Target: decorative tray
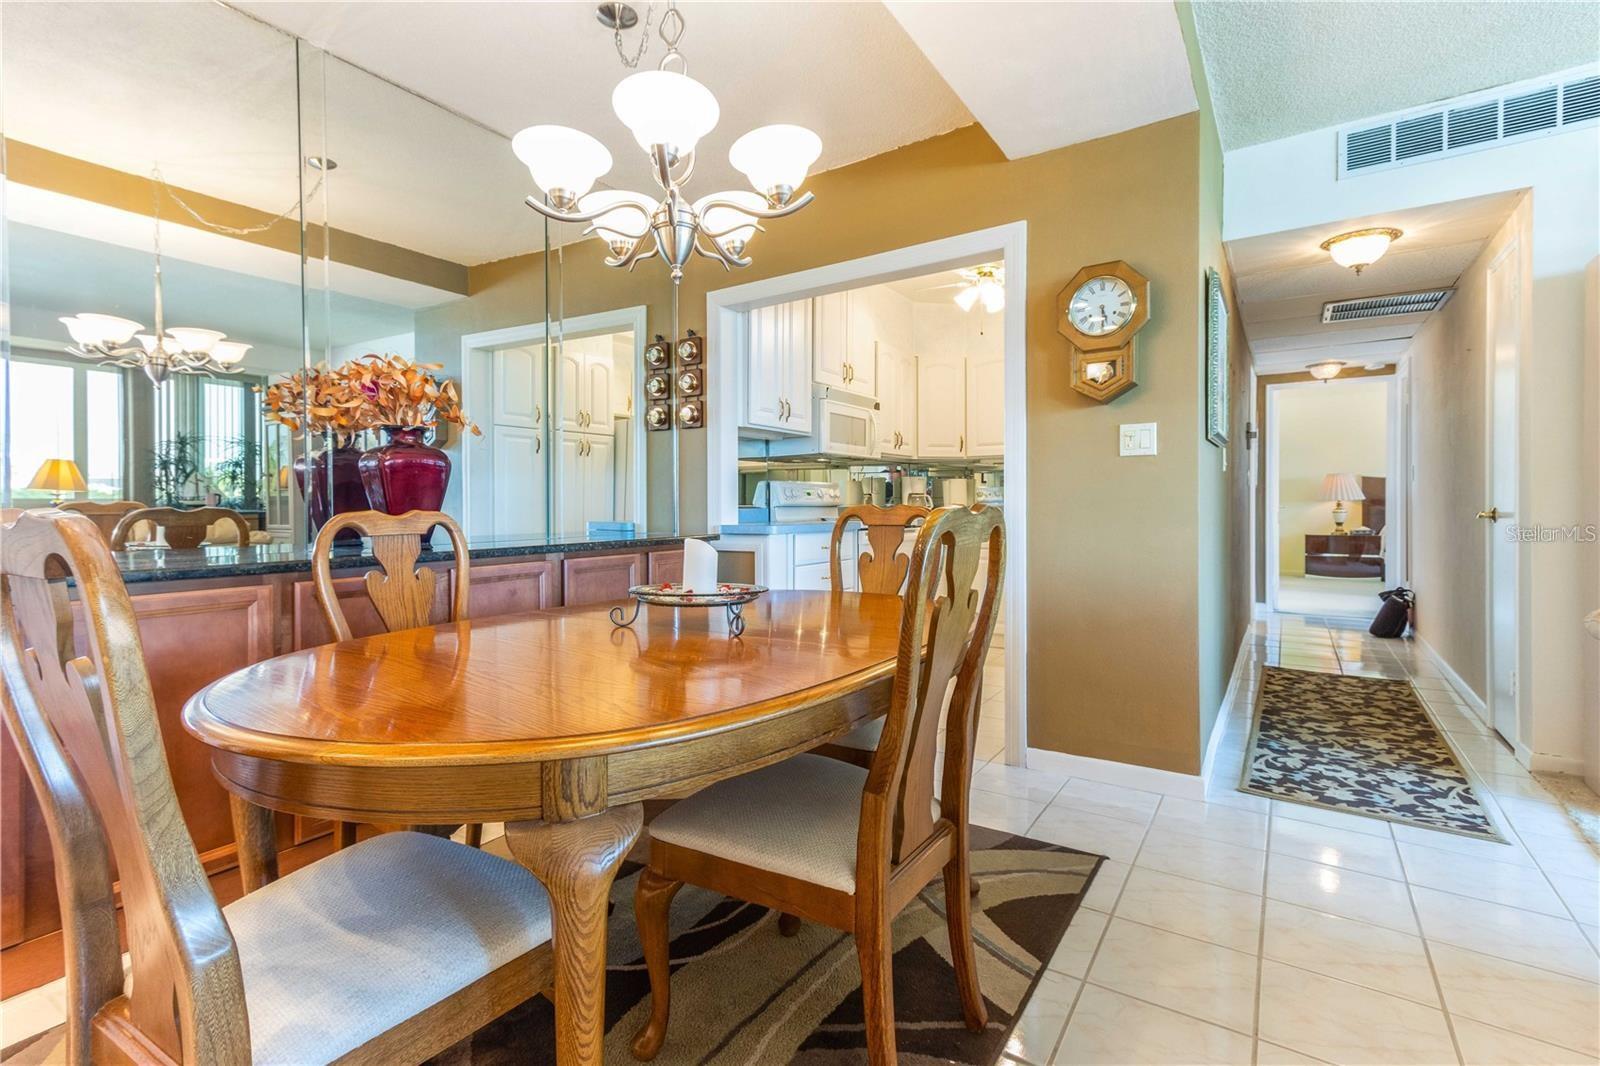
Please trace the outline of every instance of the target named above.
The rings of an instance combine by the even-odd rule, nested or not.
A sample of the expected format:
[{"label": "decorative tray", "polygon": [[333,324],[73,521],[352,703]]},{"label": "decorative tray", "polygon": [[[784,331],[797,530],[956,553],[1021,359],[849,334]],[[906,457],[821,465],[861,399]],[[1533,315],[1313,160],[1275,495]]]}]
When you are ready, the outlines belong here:
[{"label": "decorative tray", "polygon": [[635,585],[627,591],[635,602],[631,616],[622,606],[612,608],[608,615],[617,627],[631,626],[636,619],[643,604],[680,608],[687,607],[724,607],[727,612],[730,635],[738,637],[743,631],[742,607],[768,591],[767,587],[757,584],[718,582],[714,589],[696,590],[680,583],[668,583]]}]

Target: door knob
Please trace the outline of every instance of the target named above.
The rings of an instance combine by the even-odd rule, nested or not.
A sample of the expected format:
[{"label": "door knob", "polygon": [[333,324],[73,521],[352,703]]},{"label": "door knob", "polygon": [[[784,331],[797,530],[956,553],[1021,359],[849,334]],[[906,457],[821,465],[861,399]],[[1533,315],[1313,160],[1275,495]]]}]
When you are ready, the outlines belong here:
[{"label": "door knob", "polygon": [[1497,507],[1491,507],[1490,509],[1478,512],[1476,516],[1479,519],[1486,519],[1492,522],[1497,521],[1500,516]]}]

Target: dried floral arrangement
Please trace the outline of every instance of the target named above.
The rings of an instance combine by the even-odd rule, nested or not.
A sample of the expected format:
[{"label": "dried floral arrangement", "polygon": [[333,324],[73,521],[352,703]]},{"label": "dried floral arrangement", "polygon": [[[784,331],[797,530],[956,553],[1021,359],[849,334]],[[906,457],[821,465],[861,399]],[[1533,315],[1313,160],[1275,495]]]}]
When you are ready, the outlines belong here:
[{"label": "dried floral arrangement", "polygon": [[386,426],[435,427],[442,422],[454,424],[481,436],[481,430],[467,418],[462,409],[456,382],[440,379],[430,371],[441,369],[442,364],[415,364],[401,356],[368,354],[334,369],[324,364],[297,372],[256,391],[262,393],[265,416],[297,433],[303,430],[316,434],[332,434],[338,443],[345,443],[361,432]]}]

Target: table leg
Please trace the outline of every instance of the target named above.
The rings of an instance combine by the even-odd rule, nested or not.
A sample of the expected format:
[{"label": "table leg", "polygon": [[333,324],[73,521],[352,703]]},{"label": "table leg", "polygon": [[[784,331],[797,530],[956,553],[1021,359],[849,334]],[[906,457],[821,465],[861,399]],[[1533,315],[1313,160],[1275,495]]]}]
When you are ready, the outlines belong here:
[{"label": "table leg", "polygon": [[239,866],[244,890],[247,894],[277,879],[279,875],[275,818],[273,812],[229,793],[230,813],[235,837]]},{"label": "table leg", "polygon": [[607,903],[615,873],[642,829],[642,805],[635,803],[564,822],[527,821],[506,823],[507,846],[517,861],[533,872],[549,892],[552,914],[557,1045],[556,1059],[559,1066],[586,1066],[603,1062]]}]

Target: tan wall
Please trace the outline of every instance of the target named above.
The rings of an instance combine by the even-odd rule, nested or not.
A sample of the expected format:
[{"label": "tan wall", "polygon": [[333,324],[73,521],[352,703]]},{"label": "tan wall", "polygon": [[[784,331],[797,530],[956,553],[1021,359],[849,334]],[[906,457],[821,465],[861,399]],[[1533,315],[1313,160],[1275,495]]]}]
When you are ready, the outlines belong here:
[{"label": "tan wall", "polygon": [[[1030,523],[1030,744],[1057,750],[1193,773],[1199,767],[1197,484],[1200,438],[1202,269],[1198,253],[1198,118],[1193,113],[1111,137],[1011,162],[976,125],[819,175],[810,184],[817,202],[791,219],[775,222],[753,243],[754,266],[730,275],[705,260],[690,264],[681,291],[681,326],[703,328],[706,290],[823,265],[1022,219],[1028,223],[1029,515],[1009,518]],[[1107,406],[1069,389],[1067,346],[1054,327],[1055,295],[1081,265],[1122,258],[1151,278],[1153,316],[1137,340],[1139,387]],[[461,334],[538,320],[544,313],[542,256],[530,256],[472,268],[468,299],[417,315],[418,355],[458,364]],[[567,316],[644,303],[652,332],[668,332],[671,293],[660,263],[644,263],[631,275],[602,266],[599,246],[591,242],[564,250],[564,303]],[[705,522],[704,431],[686,431],[681,435],[682,502],[686,530]],[[1118,459],[1118,424],[1131,421],[1159,421],[1161,453],[1155,458]],[[670,439],[651,434],[651,519],[666,514]]]},{"label": "tan wall", "polygon": [[1487,268],[1512,239],[1527,235],[1529,203],[1525,200],[1458,280],[1456,295],[1418,332],[1410,348],[1413,442],[1416,475],[1412,504],[1412,579],[1417,594],[1416,631],[1478,695],[1484,696],[1487,687],[1484,607],[1487,593],[1486,552],[1494,527],[1473,517],[1484,505],[1486,489],[1486,416]]},{"label": "tan wall", "polygon": [[[1314,386],[1276,390],[1275,400],[1278,423],[1278,530],[1280,574],[1304,575],[1304,536],[1308,533],[1327,533],[1333,530],[1333,503],[1320,499],[1322,477],[1330,473],[1349,473],[1358,477],[1387,477],[1387,382],[1355,379]],[[1354,529],[1366,522],[1363,504],[1350,502],[1346,528]]]}]

